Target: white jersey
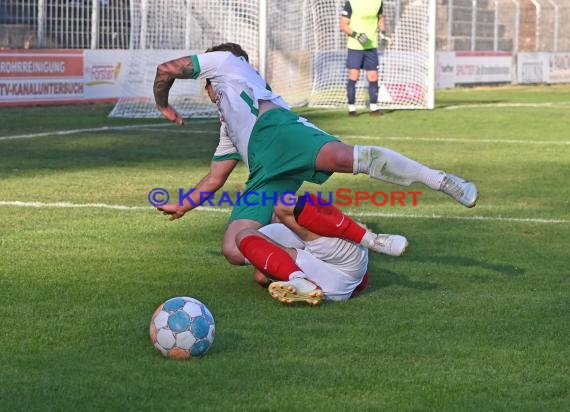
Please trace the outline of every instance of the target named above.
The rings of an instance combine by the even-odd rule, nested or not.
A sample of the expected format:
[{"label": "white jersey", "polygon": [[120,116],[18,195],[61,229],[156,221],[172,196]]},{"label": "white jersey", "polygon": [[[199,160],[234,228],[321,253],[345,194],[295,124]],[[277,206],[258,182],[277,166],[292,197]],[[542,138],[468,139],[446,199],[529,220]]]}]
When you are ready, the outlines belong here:
[{"label": "white jersey", "polygon": [[[233,159],[237,160],[241,160],[241,156],[229,136],[226,123],[224,122],[222,117],[220,115],[220,120],[221,124],[220,126],[219,141],[213,157],[214,162],[215,161]],[[246,163],[247,165],[247,158]]]},{"label": "white jersey", "polygon": [[320,286],[327,300],[346,300],[350,298],[354,290],[361,282],[367,271],[368,261],[368,249],[362,246],[349,241],[337,238],[321,237],[311,241],[303,241],[292,231],[283,224],[278,223],[264,226],[258,231],[282,246],[297,249],[296,263],[308,279]]},{"label": "white jersey", "polygon": [[[289,107],[282,97],[272,92],[266,82],[244,58],[235,56],[230,52],[218,51],[190,56],[194,67],[193,79],[209,79],[216,94],[216,102],[227,132],[227,136],[244,162],[248,165],[248,147],[250,136],[257,118],[259,108],[258,100],[267,100],[289,110]],[[220,145],[227,145],[227,141],[221,141],[226,137],[221,135]],[[228,147],[215,151],[229,153]]]}]

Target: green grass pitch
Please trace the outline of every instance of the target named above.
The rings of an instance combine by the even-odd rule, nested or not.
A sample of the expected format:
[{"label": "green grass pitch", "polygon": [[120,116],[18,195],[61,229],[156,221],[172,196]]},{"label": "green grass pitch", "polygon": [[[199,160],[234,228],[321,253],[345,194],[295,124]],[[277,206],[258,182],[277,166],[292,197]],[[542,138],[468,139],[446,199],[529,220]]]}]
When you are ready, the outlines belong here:
[{"label": "green grass pitch", "polygon": [[[417,206],[375,207],[369,203],[344,209],[375,230],[407,235],[412,248],[401,259],[371,254],[369,287],[362,296],[345,303],[326,303],[317,307],[280,305],[251,279],[251,268],[228,265],[219,250],[228,215],[226,209],[195,210],[174,223],[148,206],[147,195],[151,188],[191,188],[208,169],[218,127],[215,120],[191,120],[183,127],[169,126],[165,120],[108,119],[109,105],[0,109],[0,409],[6,411],[210,411],[296,410],[349,411],[564,411],[570,406],[570,182],[570,85],[465,89],[438,91],[435,111],[393,111],[380,118],[346,116],[345,111],[304,109],[300,112],[320,127],[352,143],[383,145],[427,164],[473,179],[481,190],[478,207],[466,210],[444,195],[414,184],[409,190],[422,190]],[[199,298],[210,308],[216,320],[217,334],[213,347],[204,358],[181,361],[166,360],[149,343],[148,324],[155,308],[167,298],[184,295]],[[390,191],[402,188],[360,176],[335,174],[321,189],[329,192],[341,187],[370,191]],[[241,166],[224,188],[232,192],[247,176]],[[122,209],[97,208],[94,204],[128,206]]]}]

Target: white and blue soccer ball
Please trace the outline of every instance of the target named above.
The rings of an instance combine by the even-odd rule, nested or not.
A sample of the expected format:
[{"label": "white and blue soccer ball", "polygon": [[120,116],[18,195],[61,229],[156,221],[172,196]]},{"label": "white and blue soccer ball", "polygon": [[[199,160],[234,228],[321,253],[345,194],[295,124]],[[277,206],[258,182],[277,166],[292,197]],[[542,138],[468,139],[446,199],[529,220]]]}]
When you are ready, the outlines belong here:
[{"label": "white and blue soccer ball", "polygon": [[155,311],[150,322],[150,335],[153,345],[166,357],[180,359],[187,359],[193,357],[201,357],[209,350],[213,343],[215,335],[215,324],[213,316],[207,307],[199,300],[189,297],[174,297],[161,304]]}]

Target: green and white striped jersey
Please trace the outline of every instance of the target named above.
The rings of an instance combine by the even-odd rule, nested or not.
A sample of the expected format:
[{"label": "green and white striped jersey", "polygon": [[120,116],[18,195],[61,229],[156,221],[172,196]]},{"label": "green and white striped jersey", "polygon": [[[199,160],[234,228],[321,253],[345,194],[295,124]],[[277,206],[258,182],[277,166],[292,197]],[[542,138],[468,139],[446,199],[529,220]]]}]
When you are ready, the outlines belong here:
[{"label": "green and white striped jersey", "polygon": [[[268,100],[284,108],[290,108],[281,96],[273,93],[267,83],[245,59],[235,56],[230,52],[218,51],[190,56],[194,67],[193,79],[208,79],[211,83],[216,94],[216,104],[221,115],[222,125],[220,136],[220,142],[214,158],[218,157],[226,158],[233,153],[238,152],[244,162],[248,165],[248,147],[250,136],[257,118],[259,108],[257,100]],[[228,138],[236,151],[232,152],[228,144]]]}]

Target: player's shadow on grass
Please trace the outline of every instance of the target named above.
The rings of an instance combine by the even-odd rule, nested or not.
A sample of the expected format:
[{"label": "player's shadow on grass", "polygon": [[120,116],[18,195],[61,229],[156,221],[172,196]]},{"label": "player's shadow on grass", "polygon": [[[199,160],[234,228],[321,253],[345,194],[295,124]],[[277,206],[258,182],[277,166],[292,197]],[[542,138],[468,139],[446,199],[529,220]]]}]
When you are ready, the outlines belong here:
[{"label": "player's shadow on grass", "polygon": [[226,354],[234,352],[237,353],[242,349],[240,344],[244,341],[242,335],[235,331],[229,330],[219,330],[222,328],[218,328],[216,331],[215,341],[208,353],[208,357],[212,357],[221,354]]},{"label": "player's shadow on grass", "polygon": [[[403,259],[410,261],[426,264],[438,264],[450,266],[467,267],[477,267],[496,272],[508,277],[515,277],[525,273],[525,269],[508,264],[487,262],[464,256],[455,256],[445,255],[441,256],[435,255],[422,255],[414,254],[413,249],[411,254],[407,254],[403,257],[396,259]],[[375,223],[368,225],[370,230],[380,233],[379,228]]]},{"label": "player's shadow on grass", "polygon": [[408,288],[422,290],[433,290],[438,288],[440,284],[424,280],[413,280],[406,276],[386,269],[369,266],[369,273],[370,279],[367,287],[363,293],[369,293],[394,285],[402,286]]},{"label": "player's shadow on grass", "polygon": [[463,256],[435,256],[408,256],[407,259],[416,262],[430,264],[439,264],[466,267],[476,267],[500,273],[505,276],[514,277],[524,274],[525,270],[521,268],[508,264],[484,262],[471,258]]}]

